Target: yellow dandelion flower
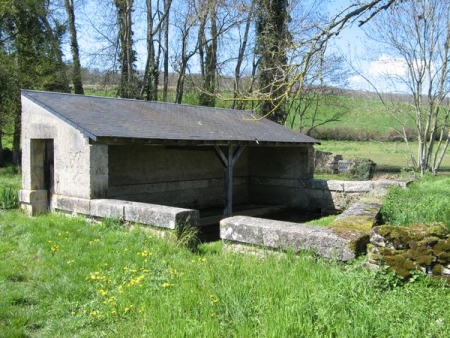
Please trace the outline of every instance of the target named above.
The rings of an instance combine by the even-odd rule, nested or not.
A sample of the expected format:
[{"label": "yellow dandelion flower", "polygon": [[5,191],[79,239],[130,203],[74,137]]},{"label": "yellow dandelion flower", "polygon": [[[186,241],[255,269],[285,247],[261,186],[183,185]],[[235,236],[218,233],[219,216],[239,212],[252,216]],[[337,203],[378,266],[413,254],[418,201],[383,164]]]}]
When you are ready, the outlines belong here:
[{"label": "yellow dandelion flower", "polygon": [[101,296],[106,296],[108,293],[109,292],[103,289],[100,289],[99,292]]},{"label": "yellow dandelion flower", "polygon": [[170,286],[170,284],[166,282],[165,281],[162,285],[163,288],[166,288]]}]

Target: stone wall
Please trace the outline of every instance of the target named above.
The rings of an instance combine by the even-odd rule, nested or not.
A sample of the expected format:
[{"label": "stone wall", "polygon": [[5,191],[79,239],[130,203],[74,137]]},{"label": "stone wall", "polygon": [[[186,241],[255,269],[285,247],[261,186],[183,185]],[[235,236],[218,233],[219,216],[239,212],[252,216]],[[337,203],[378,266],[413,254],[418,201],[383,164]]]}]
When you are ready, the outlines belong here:
[{"label": "stone wall", "polygon": [[249,199],[251,203],[260,204],[285,205],[289,207],[305,210],[309,209],[303,197],[303,192],[306,182],[311,182],[314,174],[313,159],[313,146],[292,148],[282,147],[254,147],[250,149],[249,158]]},{"label": "stone wall", "polygon": [[380,200],[374,196],[369,199],[363,199],[343,213],[327,227],[286,222],[243,216],[237,216],[223,219],[220,223],[220,236],[224,243],[224,249],[230,251],[253,252],[267,248],[285,251],[290,250],[297,252],[304,250],[312,251],[318,255],[342,261],[349,261],[366,252],[366,248],[369,241],[369,232],[377,220],[379,211],[381,207]]},{"label": "stone wall", "polygon": [[376,195],[383,195],[389,187],[394,185],[406,187],[407,182],[395,180],[359,181],[326,180],[314,179],[312,180],[305,180],[298,191],[296,197],[305,210],[319,211],[323,214],[334,214],[339,213],[346,209],[365,194],[369,192]]},{"label": "stone wall", "polygon": [[[188,208],[201,209],[224,206],[224,168],[214,148],[210,146],[198,147],[131,146],[109,146],[109,186],[107,196],[110,198],[169,205]],[[247,203],[285,205],[307,210],[308,206],[303,206],[302,189],[305,181],[310,181],[313,176],[313,146],[297,147],[274,147],[254,146],[245,148],[234,166],[233,185],[233,201],[235,205]]]},{"label": "stone wall", "polygon": [[392,270],[404,278],[409,278],[413,270],[418,270],[433,276],[439,277],[444,276],[450,277],[450,231],[443,223],[429,225],[423,224],[416,224],[409,227],[383,225],[374,227],[370,233],[370,244],[368,247],[368,259],[370,265],[377,266],[387,265]]},{"label": "stone wall", "polygon": [[[217,207],[224,207],[224,166],[212,146],[198,147],[133,146],[109,146],[109,180],[108,197],[112,198],[198,209]],[[233,194],[233,200],[235,204],[248,203],[248,150],[244,150],[234,167]]]},{"label": "stone wall", "polygon": [[329,152],[325,152],[317,150],[315,150],[314,155],[314,167],[316,172],[335,174],[338,174],[339,170],[339,161],[343,160],[343,156],[335,154]]},{"label": "stone wall", "polygon": [[27,98],[22,97],[22,190],[19,195],[22,208],[29,214],[33,215],[47,211],[48,201],[47,188],[43,179],[45,150],[46,141],[53,141],[53,187],[54,193],[81,198],[96,198],[105,196],[108,183],[107,152],[107,146],[90,144],[88,138],[67,123],[50,113]]}]

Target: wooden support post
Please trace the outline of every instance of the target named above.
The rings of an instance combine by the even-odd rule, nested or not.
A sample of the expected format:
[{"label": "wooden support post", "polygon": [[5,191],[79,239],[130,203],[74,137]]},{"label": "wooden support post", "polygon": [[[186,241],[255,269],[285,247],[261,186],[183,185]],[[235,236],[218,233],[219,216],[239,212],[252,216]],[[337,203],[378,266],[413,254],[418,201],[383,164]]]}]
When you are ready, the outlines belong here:
[{"label": "wooden support post", "polygon": [[234,166],[242,152],[245,148],[245,145],[239,146],[235,153],[232,144],[228,144],[228,156],[225,156],[222,150],[219,146],[215,146],[215,149],[221,160],[225,168],[224,173],[224,180],[225,200],[225,204],[224,215],[228,217],[232,215],[233,197],[233,174]]}]

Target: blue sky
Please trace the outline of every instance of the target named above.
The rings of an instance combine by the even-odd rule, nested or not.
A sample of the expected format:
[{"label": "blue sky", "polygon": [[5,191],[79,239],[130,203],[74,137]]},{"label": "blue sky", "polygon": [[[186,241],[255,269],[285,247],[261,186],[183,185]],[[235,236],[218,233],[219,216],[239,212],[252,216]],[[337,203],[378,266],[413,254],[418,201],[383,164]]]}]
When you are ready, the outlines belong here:
[{"label": "blue sky", "polygon": [[[376,55],[367,48],[368,43],[363,30],[355,24],[345,28],[329,45],[336,50],[343,54],[351,64],[367,77],[374,81],[379,82],[380,74],[387,71],[399,71],[398,62],[387,55]],[[79,42],[82,53],[82,65],[88,67],[92,66],[92,59],[89,53],[97,53],[102,45],[95,37],[100,33],[92,30],[92,24],[102,27],[106,27],[108,14],[108,9],[102,8],[103,15],[98,15],[99,11],[95,8],[98,2],[94,0],[86,0],[86,6],[84,12],[78,12],[77,18],[79,29]],[[144,57],[146,53],[145,40],[145,27],[136,27],[134,30],[135,34],[136,48],[138,56],[138,69],[143,68],[144,61]],[[349,88],[356,89],[373,90],[362,77],[349,72]],[[329,1],[328,10],[330,14],[337,13],[349,6],[351,0]],[[136,8],[135,15],[145,15],[143,9]],[[394,88],[385,87],[380,89],[383,91],[390,91]],[[101,69],[102,61],[93,65]],[[70,51],[67,45],[66,55],[70,58]],[[91,18],[91,22],[87,21],[87,17]],[[105,54],[110,51],[104,49]],[[87,31],[91,32],[86,35]],[[90,30],[86,29],[90,26]]]}]

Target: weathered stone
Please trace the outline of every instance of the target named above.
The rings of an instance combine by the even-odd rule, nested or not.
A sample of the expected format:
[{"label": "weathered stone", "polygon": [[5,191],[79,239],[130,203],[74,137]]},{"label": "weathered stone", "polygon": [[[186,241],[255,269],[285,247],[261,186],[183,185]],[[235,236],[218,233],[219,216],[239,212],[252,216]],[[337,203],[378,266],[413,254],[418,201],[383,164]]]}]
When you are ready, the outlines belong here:
[{"label": "weathered stone", "polygon": [[395,255],[389,256],[383,256],[383,259],[389,267],[389,268],[393,269],[396,273],[404,278],[410,277],[412,271],[417,269],[417,267],[412,260],[408,259],[405,254],[405,251],[401,250],[398,250]]},{"label": "weathered stone", "polygon": [[21,201],[21,209],[29,216],[34,216],[45,213],[48,209],[47,194],[47,190],[19,190],[19,201]]},{"label": "weathered stone", "polygon": [[441,274],[446,276],[450,276],[450,265],[448,265],[444,267],[444,265],[441,270]]},{"label": "weathered stone", "polygon": [[[444,272],[445,268],[440,264],[436,264],[432,267],[431,271],[432,275],[437,276],[446,274]],[[450,273],[450,270],[449,271]]]},{"label": "weathered stone", "polygon": [[450,262],[450,239],[444,239],[446,240],[440,239],[433,247],[433,252],[434,254],[441,263],[445,263]]},{"label": "weathered stone", "polygon": [[82,215],[90,215],[90,199],[85,199],[73,197],[58,195],[54,194],[52,197],[51,206],[52,210],[69,212],[75,215],[81,214]]},{"label": "weathered stone", "polygon": [[[447,235],[448,231],[445,225],[439,224],[414,224],[410,227],[392,226],[387,225],[374,227],[371,231],[370,241],[372,243],[368,252],[369,262],[372,264],[386,264],[404,278],[408,278],[410,274],[409,270],[420,270],[435,276],[445,275],[445,273],[450,272],[449,266],[450,258],[450,239]],[[391,251],[386,251],[387,247]]]},{"label": "weathered stone", "polygon": [[311,250],[324,257],[347,261],[355,258],[359,253],[354,250],[355,245],[353,240],[341,237],[337,232],[330,228],[314,226],[249,217],[241,216],[236,216],[224,219],[220,223],[220,235],[223,240],[227,241],[247,244],[277,249],[285,250],[289,249],[297,252],[303,250]]},{"label": "weathered stone", "polygon": [[183,225],[188,222],[193,226],[198,225],[199,213],[197,210],[179,208],[143,203],[134,202],[132,203],[127,203],[124,207],[124,220],[126,221],[157,226],[170,229],[175,229],[179,225]]},{"label": "weathered stone", "polygon": [[438,243],[439,242],[439,238],[434,236],[428,236],[426,237],[420,241],[418,243],[419,246],[428,247],[432,247]]},{"label": "weathered stone", "polygon": [[439,238],[444,239],[448,238],[450,235],[450,229],[443,223],[436,223],[438,224],[433,224],[427,227],[427,235],[430,236],[434,236]]},{"label": "weathered stone", "polygon": [[348,181],[344,181],[344,191],[349,192],[367,192],[373,190],[374,184],[370,181],[352,181],[354,182]]},{"label": "weathered stone", "polygon": [[90,201],[90,215],[94,217],[105,218],[109,218],[121,220],[125,220],[125,205],[133,202],[120,200],[102,199],[95,199]]},{"label": "weathered stone", "polygon": [[408,244],[410,241],[409,229],[406,227],[384,225],[380,226],[377,226],[372,229],[370,233],[370,239],[371,243],[380,245],[380,246],[393,248],[398,249],[403,249],[408,248]]}]

